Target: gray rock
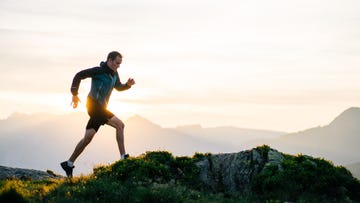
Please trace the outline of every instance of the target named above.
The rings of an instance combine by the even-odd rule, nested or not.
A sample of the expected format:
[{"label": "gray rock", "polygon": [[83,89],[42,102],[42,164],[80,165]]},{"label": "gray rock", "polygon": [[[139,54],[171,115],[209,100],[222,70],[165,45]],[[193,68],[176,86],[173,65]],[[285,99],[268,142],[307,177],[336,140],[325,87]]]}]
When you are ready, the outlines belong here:
[{"label": "gray rock", "polygon": [[35,180],[54,179],[58,179],[63,178],[63,176],[55,174],[55,173],[49,170],[47,170],[47,172],[36,170],[28,169],[14,168],[10,167],[0,166],[0,180],[11,179],[31,180]]},{"label": "gray rock", "polygon": [[196,163],[200,171],[200,180],[205,184],[217,192],[243,193],[247,193],[251,191],[251,181],[253,177],[261,172],[266,166],[275,164],[278,165],[279,170],[281,170],[281,164],[284,158],[282,154],[273,149],[264,152],[264,150],[261,152],[255,149],[234,153],[220,154],[212,155]]},{"label": "gray rock", "polygon": [[270,149],[268,153],[268,161],[265,165],[265,167],[269,166],[270,165],[277,165],[279,170],[283,170],[281,165],[284,159],[283,155],[277,151],[273,149]]}]

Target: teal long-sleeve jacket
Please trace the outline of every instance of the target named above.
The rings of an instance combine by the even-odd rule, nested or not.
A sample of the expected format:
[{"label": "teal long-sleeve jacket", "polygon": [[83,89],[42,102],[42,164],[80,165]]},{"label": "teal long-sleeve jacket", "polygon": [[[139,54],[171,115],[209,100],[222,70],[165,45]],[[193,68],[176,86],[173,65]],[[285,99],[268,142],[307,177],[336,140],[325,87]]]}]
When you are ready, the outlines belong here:
[{"label": "teal long-sleeve jacket", "polygon": [[81,80],[92,77],[91,85],[91,89],[88,95],[90,97],[96,101],[101,105],[106,108],[111,94],[114,88],[119,91],[127,90],[131,87],[126,84],[122,84],[119,77],[118,73],[114,71],[107,66],[106,62],[101,62],[99,67],[95,67],[83,70],[77,73],[73,79],[71,87],[71,92],[74,96],[78,95],[78,91],[80,84]]}]

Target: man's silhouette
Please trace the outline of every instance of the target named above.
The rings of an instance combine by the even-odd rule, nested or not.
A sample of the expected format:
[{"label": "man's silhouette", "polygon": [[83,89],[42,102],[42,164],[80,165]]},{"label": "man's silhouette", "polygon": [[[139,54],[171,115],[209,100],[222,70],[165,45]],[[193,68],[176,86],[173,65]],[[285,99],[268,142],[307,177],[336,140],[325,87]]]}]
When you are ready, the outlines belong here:
[{"label": "man's silhouette", "polygon": [[106,108],[111,94],[114,88],[119,91],[128,90],[136,82],[130,77],[125,84],[121,83],[117,70],[122,62],[122,56],[118,51],[113,51],[108,54],[106,62],[101,62],[99,67],[96,67],[80,71],[75,76],[71,85],[72,101],[71,103],[74,109],[77,107],[80,100],[77,95],[81,80],[87,78],[91,78],[91,89],[88,95],[86,105],[88,113],[90,117],[86,127],[85,136],[80,140],[68,161],[61,162],[61,166],[65,171],[67,176],[71,178],[75,161],[85,148],[89,144],[101,125],[108,124],[116,129],[116,137],[121,159],[126,159],[129,155],[125,153],[124,140],[124,123]]}]

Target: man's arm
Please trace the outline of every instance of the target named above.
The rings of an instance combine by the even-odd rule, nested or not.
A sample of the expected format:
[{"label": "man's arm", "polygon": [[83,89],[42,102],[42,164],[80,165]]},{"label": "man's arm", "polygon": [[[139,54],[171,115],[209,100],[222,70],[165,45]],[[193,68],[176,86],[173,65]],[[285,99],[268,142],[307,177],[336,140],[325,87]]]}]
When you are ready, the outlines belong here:
[{"label": "man's arm", "polygon": [[124,84],[122,84],[120,80],[118,74],[117,76],[117,80],[115,85],[115,89],[119,91],[123,91],[128,89],[132,87],[131,86],[135,84],[135,81],[132,79],[128,79],[128,81]]},{"label": "man's arm", "polygon": [[78,91],[80,84],[81,80],[92,76],[102,72],[102,68],[96,67],[88,69],[86,69],[81,71],[77,73],[73,79],[72,85],[71,86],[72,100],[71,105],[74,107],[72,108],[77,108],[78,102],[81,102],[78,96]]},{"label": "man's arm", "polygon": [[73,96],[77,96],[78,95],[78,91],[80,84],[81,80],[91,77],[97,74],[102,72],[102,68],[97,67],[93,67],[95,68],[86,69],[79,72],[74,76],[71,87],[71,92]]}]

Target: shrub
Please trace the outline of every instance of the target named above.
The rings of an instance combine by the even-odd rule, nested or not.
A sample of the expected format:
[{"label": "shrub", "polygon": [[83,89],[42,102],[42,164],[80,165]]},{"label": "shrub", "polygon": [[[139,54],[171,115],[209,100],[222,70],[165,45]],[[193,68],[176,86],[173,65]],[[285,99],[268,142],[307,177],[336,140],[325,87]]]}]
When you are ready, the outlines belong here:
[{"label": "shrub", "polygon": [[143,155],[143,159],[146,160],[152,161],[157,163],[166,165],[170,165],[174,162],[174,158],[172,154],[166,151],[154,151],[152,152],[147,152]]},{"label": "shrub", "polygon": [[26,203],[28,202],[16,189],[12,188],[8,189],[10,190],[6,190],[0,193],[0,202],[19,203]]},{"label": "shrub", "polygon": [[282,171],[275,165],[265,167],[258,175],[253,178],[252,189],[263,199],[280,199],[286,201],[293,201],[300,200],[304,198],[309,200],[328,201],[333,200],[344,201],[350,197],[354,200],[359,200],[360,196],[360,192],[359,187],[360,183],[352,177],[351,173],[342,167],[335,167],[332,163],[322,159],[317,159],[307,156],[302,155],[294,156],[284,155],[285,158],[282,164]]}]

